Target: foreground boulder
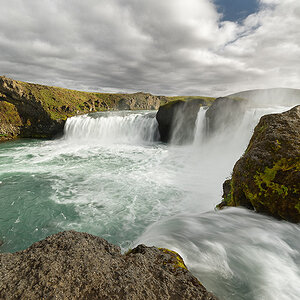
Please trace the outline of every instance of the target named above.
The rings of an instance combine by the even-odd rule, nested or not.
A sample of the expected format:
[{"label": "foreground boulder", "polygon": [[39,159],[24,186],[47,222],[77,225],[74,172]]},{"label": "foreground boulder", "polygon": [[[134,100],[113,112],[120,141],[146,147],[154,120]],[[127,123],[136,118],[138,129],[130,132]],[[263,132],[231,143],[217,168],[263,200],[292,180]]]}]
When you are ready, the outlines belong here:
[{"label": "foreground boulder", "polygon": [[162,96],[155,96],[146,93],[120,94],[92,93],[47,86],[23,82],[0,76],[0,140],[6,140],[18,137],[43,138],[51,138],[62,133],[63,131],[65,120],[69,117],[79,114],[83,114],[91,112],[113,110],[145,110],[158,109],[161,102],[166,103],[168,99]]},{"label": "foreground boulder", "polygon": [[171,141],[174,137],[174,133],[176,130],[177,138],[176,143],[180,144],[187,143],[192,141],[194,136],[195,124],[200,107],[206,105],[206,100],[202,99],[196,99],[194,100],[186,101],[178,100],[170,102],[162,106],[160,106],[156,116],[157,121],[159,125],[158,127],[161,141],[166,143]]},{"label": "foreground boulder", "polygon": [[254,131],[254,133],[244,154],[237,162],[234,167],[231,180],[227,180],[223,185],[224,193],[224,200],[218,207],[231,206],[243,206],[277,218],[297,223],[300,222],[300,104],[289,111],[279,114],[274,114],[263,116]]},{"label": "foreground boulder", "polygon": [[88,234],[71,231],[56,234],[34,244],[26,250],[11,254],[0,254],[0,299],[126,299],[130,300],[139,299],[217,299],[211,293],[207,292],[203,286],[187,269],[181,257],[176,253],[166,249],[161,249],[140,245],[126,254],[122,255],[119,247],[113,245],[101,238]]}]

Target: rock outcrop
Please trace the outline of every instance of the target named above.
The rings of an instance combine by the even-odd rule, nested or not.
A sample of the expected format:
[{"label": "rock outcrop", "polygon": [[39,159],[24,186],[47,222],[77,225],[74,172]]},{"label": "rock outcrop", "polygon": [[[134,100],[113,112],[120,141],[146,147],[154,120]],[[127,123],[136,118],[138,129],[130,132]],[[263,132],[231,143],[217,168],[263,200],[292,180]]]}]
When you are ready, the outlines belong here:
[{"label": "rock outcrop", "polygon": [[80,233],[73,231],[68,231],[53,235],[41,241],[34,244],[26,250],[11,254],[0,254],[0,299],[120,299],[124,300],[147,299],[189,299],[216,300],[217,298],[207,291],[203,286],[187,269],[181,257],[175,252],[165,249],[161,249],[140,245],[126,254],[122,255],[119,247],[113,245],[101,238],[85,233]]},{"label": "rock outcrop", "polygon": [[243,206],[277,218],[297,223],[300,222],[300,104],[289,111],[279,114],[274,114],[263,116],[254,131],[254,133],[244,154],[237,162],[234,167],[231,180],[224,183],[224,200],[218,207],[231,206]]},{"label": "rock outcrop", "polygon": [[158,109],[161,103],[167,103],[168,99],[162,96],[154,96],[150,94],[143,93],[127,94],[110,94],[82,92],[60,88],[28,83],[14,80],[1,76],[0,79],[0,141],[10,139],[16,137],[49,138],[62,133],[65,121],[69,117],[79,114],[83,114],[96,111],[117,110],[145,110]]},{"label": "rock outcrop", "polygon": [[247,100],[252,103],[255,107],[264,107],[264,106],[268,107],[271,105],[285,105],[291,107],[300,104],[300,89],[284,88],[273,88],[269,89],[260,89],[244,91],[229,95],[226,97],[236,100]]},{"label": "rock outcrop", "polygon": [[162,142],[170,142],[173,136],[174,130],[176,129],[178,137],[177,143],[181,144],[191,142],[194,136],[195,124],[197,117],[198,112],[201,106],[207,106],[207,101],[203,99],[196,99],[187,101],[178,100],[170,102],[160,107],[157,113],[156,118],[159,124],[159,128],[160,138]]},{"label": "rock outcrop", "polygon": [[206,113],[207,124],[208,134],[212,134],[221,128],[227,128],[230,126],[234,127],[238,123],[240,119],[243,115],[246,109],[248,104],[248,100],[239,100],[233,99],[226,97],[220,97],[215,100],[209,108]]}]

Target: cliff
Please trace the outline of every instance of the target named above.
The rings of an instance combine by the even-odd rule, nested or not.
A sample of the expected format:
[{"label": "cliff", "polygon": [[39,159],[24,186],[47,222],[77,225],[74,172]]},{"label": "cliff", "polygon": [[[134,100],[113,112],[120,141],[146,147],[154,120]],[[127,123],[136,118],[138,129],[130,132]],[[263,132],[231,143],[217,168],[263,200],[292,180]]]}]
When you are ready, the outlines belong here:
[{"label": "cliff", "polygon": [[181,257],[175,252],[166,249],[162,249],[140,245],[126,254],[122,255],[119,247],[113,245],[101,238],[89,234],[72,231],[68,231],[53,235],[41,241],[34,244],[26,250],[15,253],[0,254],[0,299],[118,299],[127,300],[148,299],[188,299],[217,300],[217,298],[207,291],[204,287],[187,269]]},{"label": "cliff", "polygon": [[263,116],[255,129],[249,144],[244,154],[237,162],[234,167],[231,180],[226,181],[223,186],[224,192],[224,200],[218,207],[231,206],[243,206],[268,215],[281,219],[297,223],[300,222],[300,104],[289,111],[279,114],[272,114]]},{"label": "cliff", "polygon": [[69,117],[79,114],[83,114],[91,112],[111,110],[145,110],[158,109],[161,103],[165,103],[169,101],[166,97],[153,95],[144,93],[126,94],[116,94],[94,93],[84,92],[23,82],[7,78],[3,76],[0,79],[0,140],[6,140],[18,137],[43,138],[49,138],[62,133],[65,121]]},{"label": "cliff", "polygon": [[171,141],[173,137],[174,129],[177,129],[177,134],[180,138],[176,142],[179,144],[184,144],[189,143],[193,141],[196,121],[198,112],[201,106],[208,106],[212,104],[215,98],[203,97],[170,97],[173,101],[167,103],[159,107],[156,117],[159,126],[158,127],[161,141],[166,143]]}]

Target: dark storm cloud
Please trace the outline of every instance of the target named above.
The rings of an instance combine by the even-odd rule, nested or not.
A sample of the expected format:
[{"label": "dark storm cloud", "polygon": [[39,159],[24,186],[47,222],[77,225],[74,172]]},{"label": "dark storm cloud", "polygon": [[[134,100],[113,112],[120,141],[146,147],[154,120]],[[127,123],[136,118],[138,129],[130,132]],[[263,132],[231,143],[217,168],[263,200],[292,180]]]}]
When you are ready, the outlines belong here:
[{"label": "dark storm cloud", "polygon": [[1,9],[0,30],[0,73],[17,79],[87,90],[112,91],[146,91],[158,94],[203,94],[210,95],[223,94],[244,89],[277,86],[299,87],[300,77],[296,64],[300,56],[299,16],[300,4],[295,0],[278,1],[274,0],[260,0],[261,11],[248,16],[242,23],[223,22],[212,1],[206,0],[126,0],[90,0],[86,1],[72,0],[14,0],[8,1],[0,0]]}]

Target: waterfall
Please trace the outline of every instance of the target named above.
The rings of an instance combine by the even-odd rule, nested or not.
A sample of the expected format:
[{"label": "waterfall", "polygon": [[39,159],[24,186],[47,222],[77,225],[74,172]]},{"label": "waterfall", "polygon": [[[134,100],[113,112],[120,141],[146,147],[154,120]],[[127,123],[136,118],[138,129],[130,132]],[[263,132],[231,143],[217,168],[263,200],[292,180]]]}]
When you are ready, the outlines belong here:
[{"label": "waterfall", "polygon": [[206,136],[207,126],[207,121],[205,116],[207,108],[208,107],[200,107],[197,117],[195,127],[194,141],[194,145],[198,145],[204,142],[205,136]]},{"label": "waterfall", "polygon": [[64,138],[68,140],[78,140],[88,142],[96,142],[105,144],[120,143],[131,144],[150,143],[158,140],[159,136],[158,129],[158,125],[155,117],[155,113],[149,113],[141,112],[137,113],[129,112],[108,112],[104,113],[98,113],[73,117],[67,120],[64,131]]},{"label": "waterfall", "polygon": [[[299,299],[300,266],[299,225],[276,220],[270,217],[240,208],[230,208],[214,212],[214,208],[221,200],[223,182],[229,176],[235,163],[246,149],[254,128],[262,115],[287,111],[289,107],[259,107],[248,107],[234,119],[225,117],[224,110],[220,109],[216,116],[217,124],[213,131],[209,130],[206,115],[207,109],[201,107],[193,121],[193,138],[190,143],[176,143],[169,145],[156,142],[158,135],[155,112],[106,112],[74,117],[66,121],[64,138],[53,140],[19,140],[1,144],[0,151],[0,226],[0,238],[4,243],[0,247],[2,252],[13,252],[21,250],[53,233],[72,229],[100,236],[118,245],[125,251],[141,243],[175,250],[183,257],[188,267],[203,283],[210,290],[222,299],[233,300],[273,299],[278,300]],[[182,138],[182,131],[178,126],[176,132],[179,142]],[[180,123],[186,130],[189,117]]]},{"label": "waterfall", "polygon": [[237,117],[237,119],[231,122],[227,119],[228,123],[222,123],[215,132],[209,133],[208,122],[206,115],[206,108],[201,107],[198,113],[195,128],[194,139],[193,146],[196,148],[200,146],[209,148],[213,147],[226,148],[231,147],[231,151],[235,147],[237,155],[241,155],[246,148],[255,127],[263,115],[274,113],[282,113],[289,108],[285,106],[278,106],[274,107],[269,107],[249,108],[244,111],[244,113]]}]

